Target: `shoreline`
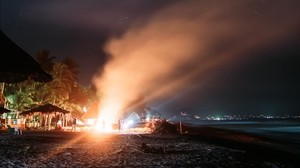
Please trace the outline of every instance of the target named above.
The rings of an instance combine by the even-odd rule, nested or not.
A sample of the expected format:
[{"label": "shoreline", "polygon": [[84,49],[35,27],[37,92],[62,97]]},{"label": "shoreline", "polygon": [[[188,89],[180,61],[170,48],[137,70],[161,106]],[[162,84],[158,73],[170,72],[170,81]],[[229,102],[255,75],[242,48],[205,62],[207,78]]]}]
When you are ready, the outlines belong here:
[{"label": "shoreline", "polygon": [[207,126],[193,126],[182,124],[183,130],[187,130],[188,132],[185,136],[196,138],[194,139],[199,139],[219,145],[231,148],[245,150],[251,154],[255,155],[259,150],[259,155],[263,155],[275,158],[281,160],[290,159],[299,162],[300,154],[300,143],[292,143],[283,139],[276,139],[271,137],[263,136],[251,133],[246,133],[241,131],[211,127]]}]

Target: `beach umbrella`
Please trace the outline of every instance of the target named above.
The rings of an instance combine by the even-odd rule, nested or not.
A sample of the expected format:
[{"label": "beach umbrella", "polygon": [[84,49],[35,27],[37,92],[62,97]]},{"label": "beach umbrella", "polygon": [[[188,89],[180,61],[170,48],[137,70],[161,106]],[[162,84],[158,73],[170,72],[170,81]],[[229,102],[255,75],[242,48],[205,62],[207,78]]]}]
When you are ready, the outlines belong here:
[{"label": "beach umbrella", "polygon": [[33,79],[34,81],[41,82],[48,82],[52,80],[52,79],[51,75],[42,70],[42,69],[39,63],[30,55],[17,45],[2,32],[0,34],[1,42],[0,75],[0,82],[10,83],[14,83],[21,82],[28,79]]},{"label": "beach umbrella", "polygon": [[0,114],[2,114],[10,111],[10,110],[0,106]]},{"label": "beach umbrella", "polygon": [[49,104],[42,105],[38,107],[25,111],[21,112],[20,115],[24,115],[29,114],[36,112],[46,113],[59,112],[65,114],[70,113],[70,112],[57,106],[53,105],[48,103]]}]

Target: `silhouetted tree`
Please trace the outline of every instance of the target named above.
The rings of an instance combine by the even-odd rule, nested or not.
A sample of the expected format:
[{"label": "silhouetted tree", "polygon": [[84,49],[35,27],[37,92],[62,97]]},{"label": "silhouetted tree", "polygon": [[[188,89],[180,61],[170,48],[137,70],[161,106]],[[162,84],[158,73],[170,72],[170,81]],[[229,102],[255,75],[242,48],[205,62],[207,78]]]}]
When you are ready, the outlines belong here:
[{"label": "silhouetted tree", "polygon": [[57,57],[51,56],[50,55],[50,51],[45,49],[43,49],[39,50],[36,54],[36,58],[37,60],[40,64],[43,70],[45,70],[47,72],[51,72],[54,64],[53,60]]},{"label": "silhouetted tree", "polygon": [[78,76],[80,72],[79,69],[80,67],[78,63],[72,59],[71,58],[67,58],[63,60],[62,63],[68,66],[69,69],[73,74],[76,80],[77,80],[77,76]]}]

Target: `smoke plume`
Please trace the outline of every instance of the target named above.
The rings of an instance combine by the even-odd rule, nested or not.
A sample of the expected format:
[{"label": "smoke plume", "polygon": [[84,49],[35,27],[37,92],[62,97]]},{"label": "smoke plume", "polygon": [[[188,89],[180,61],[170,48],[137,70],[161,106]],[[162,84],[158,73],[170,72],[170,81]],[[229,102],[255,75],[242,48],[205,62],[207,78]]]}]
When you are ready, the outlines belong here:
[{"label": "smoke plume", "polygon": [[251,54],[269,47],[289,38],[292,32],[299,30],[299,13],[292,13],[289,9],[296,8],[296,1],[283,4],[278,3],[282,1],[275,1],[265,4],[261,1],[245,0],[247,1],[184,1],[171,5],[152,16],[136,23],[121,36],[117,37],[112,37],[107,43],[104,49],[107,54],[111,55],[111,59],[104,68],[104,72],[94,78],[94,83],[102,96],[100,108],[102,113],[107,113],[114,117],[119,117],[122,112],[133,102],[142,95],[146,97],[148,101],[169,97],[170,98],[175,95],[186,90],[198,87],[207,80],[209,75],[237,63],[242,60],[251,59]]}]

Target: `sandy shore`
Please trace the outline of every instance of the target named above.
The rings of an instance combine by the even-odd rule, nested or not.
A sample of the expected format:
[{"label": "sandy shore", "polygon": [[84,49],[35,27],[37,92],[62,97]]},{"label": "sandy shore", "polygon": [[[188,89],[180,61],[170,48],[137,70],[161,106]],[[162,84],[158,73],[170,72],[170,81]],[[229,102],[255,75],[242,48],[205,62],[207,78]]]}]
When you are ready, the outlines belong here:
[{"label": "sandy shore", "polygon": [[210,167],[289,167],[300,167],[300,154],[287,144],[258,137],[223,130],[204,127],[199,128],[185,127],[190,132],[184,135],[174,134],[155,135],[151,134],[101,134],[56,131],[24,131],[22,135],[10,135],[4,132],[0,132],[0,167],[101,167]]}]

